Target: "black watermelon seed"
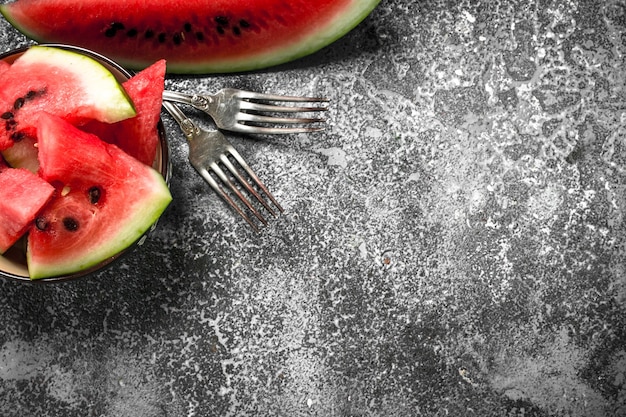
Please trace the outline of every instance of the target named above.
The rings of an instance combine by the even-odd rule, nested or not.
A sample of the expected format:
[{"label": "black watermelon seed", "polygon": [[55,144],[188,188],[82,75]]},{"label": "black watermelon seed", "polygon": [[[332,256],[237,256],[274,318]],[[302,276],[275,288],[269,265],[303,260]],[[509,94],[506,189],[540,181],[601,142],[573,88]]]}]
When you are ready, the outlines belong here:
[{"label": "black watermelon seed", "polygon": [[97,204],[101,197],[101,189],[96,186],[92,186],[88,191],[89,201],[93,204]]},{"label": "black watermelon seed", "polygon": [[112,22],[105,32],[105,36],[108,37],[114,37],[117,33],[117,31],[122,30],[126,29],[125,28],[124,24],[123,24],[119,22]]},{"label": "black watermelon seed", "polygon": [[0,117],[1,118],[5,120],[12,119],[14,118],[14,114],[11,112],[4,112]]},{"label": "black watermelon seed", "polygon": [[43,217],[40,216],[35,219],[35,225],[40,231],[44,231],[48,229],[49,224],[47,220]]},{"label": "black watermelon seed", "polygon": [[153,38],[155,34],[153,30],[146,30],[144,37],[147,39]]},{"label": "black watermelon seed", "polygon": [[5,130],[8,131],[14,130],[17,124],[17,123],[14,119],[10,119],[6,121],[5,126]]},{"label": "black watermelon seed", "polygon": [[241,31],[239,27],[238,26],[234,26],[232,30],[234,35],[236,36],[240,36],[241,35]]},{"label": "black watermelon seed", "polygon": [[26,94],[25,98],[26,100],[30,100],[36,97],[38,93],[36,92],[38,91],[31,90]]},{"label": "black watermelon seed", "polygon": [[223,35],[225,32],[224,28],[221,26],[217,26],[217,32],[221,35]]},{"label": "black watermelon seed", "polygon": [[161,43],[165,43],[167,37],[166,33],[159,33],[158,37],[158,41]]},{"label": "black watermelon seed", "polygon": [[195,35],[196,39],[200,42],[203,42],[204,40],[204,34],[201,32],[196,32]]},{"label": "black watermelon seed", "polygon": [[224,16],[217,16],[215,19],[216,23],[221,26],[228,26],[229,22],[228,18]]},{"label": "black watermelon seed", "polygon": [[175,45],[180,45],[183,39],[180,33],[175,33],[173,36],[173,41]]},{"label": "black watermelon seed", "polygon": [[77,231],[79,229],[79,225],[76,219],[75,219],[71,217],[65,217],[63,220],[63,224],[66,230],[70,231],[71,232]]},{"label": "black watermelon seed", "polygon": [[242,18],[239,22],[239,26],[243,28],[247,28],[250,27],[250,23],[247,21],[243,19]]},{"label": "black watermelon seed", "polygon": [[14,110],[18,110],[19,109],[24,105],[25,99],[21,97],[16,99],[13,106]]},{"label": "black watermelon seed", "polygon": [[22,140],[26,137],[25,133],[21,131],[17,131],[17,132],[12,133],[10,137],[12,141],[16,142],[20,142]]},{"label": "black watermelon seed", "polygon": [[184,25],[184,28],[185,32],[191,32],[192,30],[192,25],[188,22],[187,21]]},{"label": "black watermelon seed", "polygon": [[137,29],[134,29],[134,28],[127,31],[126,34],[129,37],[136,37],[138,33]]}]

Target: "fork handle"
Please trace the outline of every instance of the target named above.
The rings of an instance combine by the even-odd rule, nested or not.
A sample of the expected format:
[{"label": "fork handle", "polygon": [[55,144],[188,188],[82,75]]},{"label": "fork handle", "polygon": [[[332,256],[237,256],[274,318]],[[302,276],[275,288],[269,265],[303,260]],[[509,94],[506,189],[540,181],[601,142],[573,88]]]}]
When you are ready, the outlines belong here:
[{"label": "fork handle", "polygon": [[168,101],[163,101],[162,105],[175,120],[178,124],[185,135],[188,139],[192,138],[196,134],[198,129],[194,122],[186,116],[178,106]]},{"label": "fork handle", "polygon": [[187,94],[175,91],[165,90],[163,93],[162,97],[164,101],[170,101],[190,105],[198,109],[206,111],[209,107],[213,101],[211,97],[206,95],[192,94]]},{"label": "fork handle", "polygon": [[164,90],[163,93],[162,97],[164,101],[171,101],[180,103],[185,104],[191,104],[191,95],[174,91],[166,90]]}]

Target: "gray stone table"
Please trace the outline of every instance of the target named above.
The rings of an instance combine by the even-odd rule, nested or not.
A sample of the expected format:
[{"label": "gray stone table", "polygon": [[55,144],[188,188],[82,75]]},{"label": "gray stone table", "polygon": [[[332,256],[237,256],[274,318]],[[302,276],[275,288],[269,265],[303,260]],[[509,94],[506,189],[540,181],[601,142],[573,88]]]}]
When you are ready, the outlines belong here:
[{"label": "gray stone table", "polygon": [[[163,115],[172,146],[174,203],[144,245],[108,270],[93,277],[54,286],[0,281],[0,416],[544,416],[626,416],[626,75],[626,5],[619,0],[383,1],[376,11],[351,33],[313,56],[268,71],[220,76],[167,78],[167,87],[187,91],[211,91],[226,87],[330,97],[327,131],[318,134],[275,137],[228,136],[285,207],[286,212],[257,235],[217,197],[187,163],[187,145],[171,119]],[[2,19],[0,41],[6,50],[29,42]]]}]

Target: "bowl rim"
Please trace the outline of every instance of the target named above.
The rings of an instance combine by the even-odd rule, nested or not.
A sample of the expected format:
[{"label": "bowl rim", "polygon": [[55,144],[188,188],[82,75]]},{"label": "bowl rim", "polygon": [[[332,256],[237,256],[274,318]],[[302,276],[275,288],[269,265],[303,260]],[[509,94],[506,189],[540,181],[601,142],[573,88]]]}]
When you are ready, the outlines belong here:
[{"label": "bowl rim", "polygon": [[[71,274],[42,278],[33,280],[28,276],[19,275],[0,269],[0,277],[14,281],[25,282],[36,284],[54,283],[71,281],[94,274],[105,269],[113,263],[143,244],[148,234],[152,232],[156,227],[159,220],[158,218],[148,230],[141,235],[136,241],[120,252],[87,269]],[[91,50],[73,45],[56,43],[43,43],[24,46],[0,53],[0,60],[5,60],[15,55],[21,55],[33,46],[41,46],[58,48],[76,52],[94,59],[105,65],[115,75],[119,82],[124,82],[114,73],[116,71],[127,80],[137,73],[126,69],[119,64],[107,57]],[[172,172],[172,167],[170,157],[170,149],[168,140],[162,117],[160,117],[157,128],[159,136],[159,152],[154,162],[160,162],[160,169],[155,168],[163,177],[169,189]]]}]

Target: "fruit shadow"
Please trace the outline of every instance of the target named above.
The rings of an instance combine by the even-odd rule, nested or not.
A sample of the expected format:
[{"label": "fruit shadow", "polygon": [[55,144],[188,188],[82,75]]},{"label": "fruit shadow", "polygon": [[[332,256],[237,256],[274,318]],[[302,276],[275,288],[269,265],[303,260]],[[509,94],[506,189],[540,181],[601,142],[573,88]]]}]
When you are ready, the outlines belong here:
[{"label": "fruit shadow", "polygon": [[181,217],[186,216],[184,204],[171,204],[157,224],[157,228],[149,233],[141,245],[134,246],[120,257],[112,262],[102,271],[70,280],[53,282],[34,281],[28,282],[0,279],[3,296],[0,311],[7,320],[4,334],[0,333],[0,343],[3,339],[44,340],[58,333],[76,334],[72,343],[90,345],[95,337],[103,341],[111,331],[142,334],[175,331],[181,320],[171,311],[182,311],[189,298],[190,292],[196,292],[204,285],[197,276],[194,283],[188,273],[192,263],[185,242],[175,236],[177,227],[184,227]]},{"label": "fruit shadow", "polygon": [[140,247],[116,261],[105,271],[74,280],[55,283],[28,283],[4,280],[0,283],[3,293],[2,314],[8,321],[0,341],[15,339],[30,341],[50,340],[53,344],[57,334],[73,335],[67,341],[69,351],[74,344],[77,349],[96,343],[106,345],[114,342],[116,335],[146,335],[169,334],[173,339],[187,319],[181,312],[186,311],[192,293],[199,293],[207,284],[203,284],[198,280],[190,280],[185,272],[187,257],[175,249],[165,262],[156,260],[156,256],[146,256],[147,251],[163,251],[163,245],[157,241],[152,242],[148,240]]}]

